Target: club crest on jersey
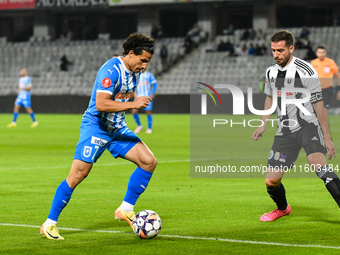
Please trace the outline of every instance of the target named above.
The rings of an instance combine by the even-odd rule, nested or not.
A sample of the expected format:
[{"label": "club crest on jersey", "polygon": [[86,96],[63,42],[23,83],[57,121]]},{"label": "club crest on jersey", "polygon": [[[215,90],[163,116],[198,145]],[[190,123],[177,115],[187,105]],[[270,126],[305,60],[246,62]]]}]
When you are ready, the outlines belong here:
[{"label": "club crest on jersey", "polygon": [[108,141],[105,140],[97,137],[92,136],[91,141],[92,144],[95,144],[100,146],[104,146]]},{"label": "club crest on jersey", "polygon": [[133,96],[133,92],[128,92],[130,93],[118,93],[115,97],[115,99],[125,100],[129,99]]},{"label": "club crest on jersey", "polygon": [[104,88],[109,88],[111,85],[111,80],[108,78],[104,78],[101,83]]},{"label": "club crest on jersey", "polygon": [[92,147],[88,146],[85,146],[83,152],[83,156],[87,158],[90,157],[92,151]]}]

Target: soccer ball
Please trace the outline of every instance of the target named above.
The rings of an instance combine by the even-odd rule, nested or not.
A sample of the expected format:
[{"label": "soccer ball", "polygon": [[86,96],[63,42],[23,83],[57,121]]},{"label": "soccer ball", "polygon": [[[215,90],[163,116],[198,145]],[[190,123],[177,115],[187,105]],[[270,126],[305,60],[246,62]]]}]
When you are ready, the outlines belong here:
[{"label": "soccer ball", "polygon": [[145,210],[138,212],[135,219],[133,220],[132,225],[133,230],[136,235],[143,239],[150,239],[156,237],[159,233],[161,229],[161,220],[158,214],[155,212],[151,210]]}]

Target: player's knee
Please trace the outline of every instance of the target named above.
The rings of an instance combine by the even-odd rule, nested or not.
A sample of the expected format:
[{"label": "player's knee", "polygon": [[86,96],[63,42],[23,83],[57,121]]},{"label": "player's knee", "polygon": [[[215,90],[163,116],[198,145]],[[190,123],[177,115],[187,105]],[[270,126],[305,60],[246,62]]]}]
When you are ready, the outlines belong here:
[{"label": "player's knee", "polygon": [[154,171],[154,169],[155,169],[157,165],[157,161],[155,157],[151,154],[143,158],[142,162],[141,162],[143,166],[142,167],[144,170],[149,171]]},{"label": "player's knee", "polygon": [[278,186],[279,185],[281,180],[276,179],[272,178],[266,178],[265,183],[267,188],[274,188]]},{"label": "player's knee", "polygon": [[75,187],[87,177],[90,171],[92,166],[90,166],[82,164],[75,164],[77,165],[72,165],[72,167],[68,178],[68,182],[71,188],[73,188]]}]

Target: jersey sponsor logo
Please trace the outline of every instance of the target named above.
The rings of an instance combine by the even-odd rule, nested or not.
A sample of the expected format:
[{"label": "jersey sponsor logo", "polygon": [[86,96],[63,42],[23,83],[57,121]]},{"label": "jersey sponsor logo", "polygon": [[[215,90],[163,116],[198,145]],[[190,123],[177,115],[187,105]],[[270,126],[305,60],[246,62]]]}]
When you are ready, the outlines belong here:
[{"label": "jersey sponsor logo", "polygon": [[116,99],[124,100],[129,99],[133,96],[133,92],[128,92],[130,93],[119,93],[115,96],[115,100]]},{"label": "jersey sponsor logo", "polygon": [[325,66],[324,69],[325,73],[329,73],[330,71],[330,67],[329,66]]},{"label": "jersey sponsor logo", "polygon": [[87,158],[90,157],[92,151],[92,147],[88,146],[85,146],[83,152],[83,156]]},{"label": "jersey sponsor logo", "polygon": [[108,141],[105,140],[97,137],[92,136],[91,141],[92,144],[95,144],[100,146],[104,146]]},{"label": "jersey sponsor logo", "polygon": [[104,88],[109,88],[111,85],[111,80],[108,78],[104,78],[101,83]]},{"label": "jersey sponsor logo", "polygon": [[114,70],[112,70],[108,69],[108,70],[110,73],[111,74],[112,74]]},{"label": "jersey sponsor logo", "polygon": [[[294,92],[286,92],[286,98],[288,96],[292,96],[298,93]],[[277,91],[277,96],[281,97],[282,94],[280,90]]]}]

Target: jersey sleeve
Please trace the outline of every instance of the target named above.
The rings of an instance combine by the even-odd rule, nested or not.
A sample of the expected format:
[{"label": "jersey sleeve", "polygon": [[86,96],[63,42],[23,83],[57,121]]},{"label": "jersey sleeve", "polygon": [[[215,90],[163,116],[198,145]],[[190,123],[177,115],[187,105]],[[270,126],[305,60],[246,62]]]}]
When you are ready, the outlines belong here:
[{"label": "jersey sleeve", "polygon": [[316,59],[313,60],[309,63],[314,67],[312,68],[316,68],[317,65],[316,60]]},{"label": "jersey sleeve", "polygon": [[31,78],[28,77],[26,85],[26,87],[31,87],[32,85],[32,83]]},{"label": "jersey sleeve", "polygon": [[99,70],[96,81],[97,91],[98,92],[107,93],[111,95],[114,93],[114,88],[118,85],[119,81],[120,74],[118,70],[114,66],[111,68],[106,67],[108,66],[104,66]]},{"label": "jersey sleeve", "polygon": [[270,73],[270,69],[269,68],[266,70],[265,79],[264,93],[268,95],[272,95],[272,89],[270,81],[270,77],[269,75]]},{"label": "jersey sleeve", "polygon": [[323,101],[323,98],[322,93],[320,80],[318,74],[312,66],[314,72],[313,73],[310,77],[306,78],[305,79],[305,87],[310,91],[311,95],[310,103],[314,104],[318,102]]},{"label": "jersey sleeve", "polygon": [[150,83],[153,87],[152,90],[152,94],[156,94],[157,89],[158,85],[157,86],[157,81],[154,76],[154,75],[150,73]]},{"label": "jersey sleeve", "polygon": [[339,70],[338,67],[334,61],[332,60],[331,64],[332,62],[331,67],[331,72],[334,74],[338,73]]}]

